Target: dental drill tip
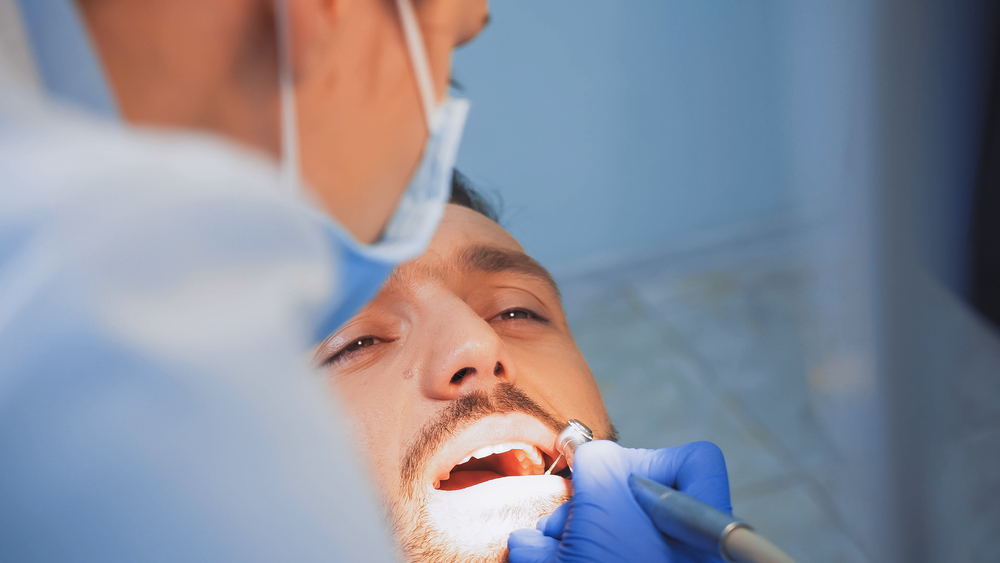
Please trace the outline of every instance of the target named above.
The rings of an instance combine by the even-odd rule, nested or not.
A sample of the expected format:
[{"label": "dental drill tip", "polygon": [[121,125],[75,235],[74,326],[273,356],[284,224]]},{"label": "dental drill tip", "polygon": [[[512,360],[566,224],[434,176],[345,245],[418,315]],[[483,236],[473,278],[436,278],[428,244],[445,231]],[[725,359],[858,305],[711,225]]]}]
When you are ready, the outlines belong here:
[{"label": "dental drill tip", "polygon": [[562,458],[563,454],[559,453],[561,454],[557,457],[553,463],[544,474],[545,475],[550,475],[555,467]]}]

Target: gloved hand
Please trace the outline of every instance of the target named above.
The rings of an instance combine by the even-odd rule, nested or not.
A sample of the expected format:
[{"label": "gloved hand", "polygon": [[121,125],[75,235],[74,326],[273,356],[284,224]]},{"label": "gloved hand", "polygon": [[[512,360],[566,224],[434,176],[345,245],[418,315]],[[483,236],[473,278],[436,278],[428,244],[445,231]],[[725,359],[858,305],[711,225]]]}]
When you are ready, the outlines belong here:
[{"label": "gloved hand", "polygon": [[705,554],[661,534],[636,502],[628,485],[629,474],[635,474],[674,488],[731,514],[728,479],[723,456],[718,447],[708,442],[697,442],[678,447],[655,450],[628,449],[604,440],[582,444],[574,453],[573,498],[550,515],[540,519],[536,530],[526,529],[513,532],[508,541],[510,563],[661,562],[684,563],[721,561],[717,553]]}]

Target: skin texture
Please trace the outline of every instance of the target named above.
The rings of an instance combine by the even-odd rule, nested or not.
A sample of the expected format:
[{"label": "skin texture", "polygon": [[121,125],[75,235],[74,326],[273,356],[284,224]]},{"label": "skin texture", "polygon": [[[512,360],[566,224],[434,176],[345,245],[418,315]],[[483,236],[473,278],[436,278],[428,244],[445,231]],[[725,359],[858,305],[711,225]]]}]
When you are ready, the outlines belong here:
[{"label": "skin texture", "polygon": [[[540,450],[546,451],[546,464],[556,456],[553,446],[558,429],[570,418],[580,419],[593,429],[598,439],[612,436],[611,424],[592,373],[573,340],[556,290],[541,267],[527,256],[516,240],[494,222],[467,208],[448,204],[442,224],[425,255],[398,268],[376,299],[317,349],[316,357],[330,376],[331,394],[346,406],[379,491],[383,491],[408,556],[416,560],[495,560],[504,556],[507,535],[514,529],[533,526],[536,519],[565,499],[569,482],[559,477],[506,477],[454,493],[434,489],[443,467],[450,468],[473,448],[524,428],[532,427]],[[492,261],[492,272],[468,265],[469,248],[496,250],[513,258],[504,263]],[[490,439],[463,439],[493,420],[509,422]],[[426,461],[413,453],[427,434],[440,438],[427,446]],[[483,515],[488,509],[513,509],[517,516],[504,519]],[[508,397],[514,416],[495,411],[498,396]],[[436,434],[427,430],[443,419],[445,429]],[[442,546],[458,546],[462,555],[439,550]],[[467,417],[453,417],[457,407],[466,407]],[[529,403],[538,409],[527,413],[522,406]]]},{"label": "skin texture", "polygon": [[[385,226],[420,159],[428,132],[394,0],[288,0],[303,176],[325,208],[360,241],[373,242]],[[199,129],[219,134],[278,158],[281,152],[276,28],[273,0],[80,0],[80,5],[126,121],[136,124]],[[488,20],[487,0],[419,0],[415,2],[439,102],[446,94],[453,49],[475,37]]]}]

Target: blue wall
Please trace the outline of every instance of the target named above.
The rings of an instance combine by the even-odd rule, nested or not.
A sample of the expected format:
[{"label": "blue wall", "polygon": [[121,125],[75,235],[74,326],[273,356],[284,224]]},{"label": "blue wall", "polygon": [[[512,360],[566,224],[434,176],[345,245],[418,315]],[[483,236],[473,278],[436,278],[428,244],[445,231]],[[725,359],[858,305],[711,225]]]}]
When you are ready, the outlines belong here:
[{"label": "blue wall", "polygon": [[492,2],[493,24],[474,42],[456,53],[454,76],[474,103],[458,165],[479,187],[500,192],[505,204],[504,225],[544,264],[556,267],[655,248],[689,234],[751,221],[791,207],[796,194],[791,186],[789,120],[785,112],[785,62],[783,13],[779,2],[703,0],[614,2],[551,0],[543,2]]}]

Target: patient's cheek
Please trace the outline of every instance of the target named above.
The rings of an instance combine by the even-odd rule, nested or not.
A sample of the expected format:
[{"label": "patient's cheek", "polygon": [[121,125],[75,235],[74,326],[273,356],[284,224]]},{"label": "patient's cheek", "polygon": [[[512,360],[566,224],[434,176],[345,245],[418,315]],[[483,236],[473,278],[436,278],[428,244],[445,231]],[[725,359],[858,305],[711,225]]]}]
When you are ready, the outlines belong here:
[{"label": "patient's cheek", "polygon": [[602,429],[610,431],[610,423],[600,390],[595,379],[581,357],[578,362],[572,356],[547,363],[539,372],[547,374],[560,374],[555,377],[547,377],[537,385],[539,389],[545,397],[547,403],[551,404],[558,412],[566,417],[579,419],[590,427],[599,435],[607,434]]}]

